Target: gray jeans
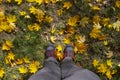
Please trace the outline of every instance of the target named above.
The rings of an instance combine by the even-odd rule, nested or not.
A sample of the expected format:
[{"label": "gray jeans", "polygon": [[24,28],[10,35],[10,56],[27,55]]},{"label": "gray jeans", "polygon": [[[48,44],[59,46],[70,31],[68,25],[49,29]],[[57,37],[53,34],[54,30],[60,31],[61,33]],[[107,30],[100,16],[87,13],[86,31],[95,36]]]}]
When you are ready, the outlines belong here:
[{"label": "gray jeans", "polygon": [[43,68],[29,78],[28,80],[100,80],[100,78],[94,73],[87,69],[83,69],[75,65],[75,64],[71,58],[70,57],[66,57],[61,63],[59,67],[59,64],[56,59],[55,59],[51,57],[45,60]]}]

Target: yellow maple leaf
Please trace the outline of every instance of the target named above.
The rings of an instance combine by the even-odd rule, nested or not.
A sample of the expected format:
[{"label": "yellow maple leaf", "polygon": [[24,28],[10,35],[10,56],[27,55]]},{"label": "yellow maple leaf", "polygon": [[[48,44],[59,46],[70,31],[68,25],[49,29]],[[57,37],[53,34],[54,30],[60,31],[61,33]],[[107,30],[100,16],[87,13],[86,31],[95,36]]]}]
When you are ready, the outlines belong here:
[{"label": "yellow maple leaf", "polygon": [[72,3],[70,2],[64,2],[63,5],[64,3],[63,7],[67,9],[70,9],[68,8],[72,7]]},{"label": "yellow maple leaf", "polygon": [[70,39],[69,38],[65,38],[63,39],[65,44],[70,44]]},{"label": "yellow maple leaf", "polygon": [[33,62],[29,64],[29,68],[30,72],[29,70],[30,73],[35,73],[38,69],[38,68],[35,62],[33,60]]},{"label": "yellow maple leaf", "polygon": [[21,16],[23,16],[27,14],[26,11],[21,11],[19,12]]},{"label": "yellow maple leaf", "polygon": [[10,48],[4,43],[2,46],[2,50],[10,50]]},{"label": "yellow maple leaf", "polygon": [[63,10],[62,9],[58,9],[60,10],[57,10],[57,13],[60,17],[63,13]]},{"label": "yellow maple leaf", "polygon": [[4,78],[3,77],[5,73],[4,68],[0,68],[0,78]]},{"label": "yellow maple leaf", "polygon": [[103,18],[102,22],[103,26],[107,26],[110,20],[110,18]]},{"label": "yellow maple leaf", "polygon": [[77,41],[78,42],[80,43],[84,43],[86,41],[86,37],[82,35],[77,34],[76,33],[75,38]]},{"label": "yellow maple leaf", "polygon": [[107,65],[110,67],[112,67],[113,61],[112,63],[111,59],[110,59],[106,61]]},{"label": "yellow maple leaf", "polygon": [[[44,11],[40,9],[36,9],[35,14],[36,19],[37,17],[37,21],[41,22],[42,21],[44,20],[45,12]],[[50,19],[51,19],[51,18],[50,17]]]},{"label": "yellow maple leaf", "polygon": [[105,74],[107,78],[111,79],[112,77],[112,73],[110,69],[107,69],[106,73]]},{"label": "yellow maple leaf", "polygon": [[45,16],[45,21],[51,23],[53,20],[54,19],[50,16]]},{"label": "yellow maple leaf", "polygon": [[105,74],[107,70],[107,65],[102,63],[98,65],[100,66],[97,67],[98,72]]},{"label": "yellow maple leaf", "polygon": [[100,7],[97,5],[95,5],[91,8],[94,10],[100,10]]},{"label": "yellow maple leaf", "polygon": [[30,13],[31,13],[35,14],[36,12],[36,8],[33,6],[32,5],[29,9]]},{"label": "yellow maple leaf", "polygon": [[41,62],[37,61],[32,62],[38,67],[40,64],[40,63]]},{"label": "yellow maple leaf", "polygon": [[97,67],[99,64],[99,60],[94,59],[92,63],[94,67]]},{"label": "yellow maple leaf", "polygon": [[98,24],[100,21],[100,16],[99,15],[95,15],[93,18],[93,23]]},{"label": "yellow maple leaf", "polygon": [[68,20],[68,24],[71,26],[76,26],[77,24],[78,21],[79,23],[79,16],[77,15],[74,16],[69,18]]},{"label": "yellow maple leaf", "polygon": [[15,28],[15,24],[14,23],[10,23],[3,21],[5,22],[1,22],[0,26],[1,30],[3,30],[7,32],[12,32]]},{"label": "yellow maple leaf", "polygon": [[42,4],[43,0],[35,0],[35,2],[39,4],[39,5]]},{"label": "yellow maple leaf", "polygon": [[56,30],[54,26],[55,25],[53,25],[50,32],[52,33],[50,34],[54,34]]},{"label": "yellow maple leaf", "polygon": [[87,45],[83,43],[75,42],[75,47],[77,48],[78,52],[82,53],[86,51],[87,47]]},{"label": "yellow maple leaf", "polygon": [[59,30],[59,35],[62,35],[64,32],[64,30]]},{"label": "yellow maple leaf", "polygon": [[101,29],[102,27],[99,23],[95,24],[97,23],[94,23],[93,27],[97,29]]},{"label": "yellow maple leaf", "polygon": [[35,23],[32,25],[28,25],[28,30],[33,31],[38,31],[42,28],[38,25],[40,24]]},{"label": "yellow maple leaf", "polygon": [[63,58],[63,54],[61,52],[57,51],[56,52],[56,57],[58,60],[62,60]]},{"label": "yellow maple leaf", "polygon": [[27,73],[27,68],[23,66],[22,66],[18,68],[19,72],[19,73],[23,74]]},{"label": "yellow maple leaf", "polygon": [[55,48],[59,51],[62,51],[62,47],[63,46],[59,45]]},{"label": "yellow maple leaf", "polygon": [[15,15],[9,15],[7,16],[7,20],[9,23],[13,23],[17,21],[15,20],[17,20]]},{"label": "yellow maple leaf", "polygon": [[35,23],[33,25],[33,29],[36,31],[38,31],[42,28],[38,25],[40,24]]},{"label": "yellow maple leaf", "polygon": [[108,45],[108,41],[106,39],[103,43],[105,46]]},{"label": "yellow maple leaf", "polygon": [[27,28],[28,26],[28,30],[33,31],[34,30],[32,25],[28,25]]},{"label": "yellow maple leaf", "polygon": [[120,1],[119,0],[115,0],[117,1],[115,3],[116,7],[120,8]]},{"label": "yellow maple leaf", "polygon": [[118,19],[117,21],[113,23],[113,27],[116,31],[120,31],[120,21]]},{"label": "yellow maple leaf", "polygon": [[100,29],[94,28],[93,28],[89,35],[90,35],[91,38],[98,38],[99,37],[101,32]]},{"label": "yellow maple leaf", "polygon": [[9,50],[14,47],[13,46],[13,45],[11,41],[10,40],[6,40],[4,44],[3,42],[2,49],[3,50]]},{"label": "yellow maple leaf", "polygon": [[15,55],[14,54],[13,52],[9,52],[7,56],[8,59],[10,60],[14,60]]},{"label": "yellow maple leaf", "polygon": [[30,63],[30,60],[27,56],[23,58],[24,62],[26,63]]}]

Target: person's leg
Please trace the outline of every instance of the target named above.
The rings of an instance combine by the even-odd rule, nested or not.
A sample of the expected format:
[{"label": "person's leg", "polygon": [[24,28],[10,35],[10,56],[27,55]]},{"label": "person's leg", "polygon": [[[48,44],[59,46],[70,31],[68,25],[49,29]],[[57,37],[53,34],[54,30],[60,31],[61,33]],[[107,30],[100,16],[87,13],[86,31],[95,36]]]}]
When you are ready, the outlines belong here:
[{"label": "person's leg", "polygon": [[[68,57],[64,58],[64,59],[61,63],[61,69],[62,75],[62,79],[68,78],[68,77],[72,76],[75,71],[80,70],[82,69],[78,67],[77,67],[73,61],[71,57]],[[74,78],[74,80],[75,80],[75,79]]]},{"label": "person's leg", "polygon": [[45,56],[45,60],[44,63],[43,68],[38,71],[38,72],[31,76],[28,80],[61,80],[61,76],[59,64],[57,61],[55,57],[54,48],[53,46],[49,45],[46,50]]},{"label": "person's leg", "polygon": [[65,51],[64,55],[65,53],[63,61],[61,63],[62,76],[62,80],[100,80],[100,78],[94,73],[87,69],[83,69],[75,65],[74,60],[73,62],[74,54],[74,50],[72,46],[71,45],[67,45],[65,49]]},{"label": "person's leg", "polygon": [[29,80],[60,80],[61,78],[60,69],[58,63],[55,58],[49,57],[51,58],[49,58],[45,60],[43,68],[38,71],[38,72],[31,76]]}]

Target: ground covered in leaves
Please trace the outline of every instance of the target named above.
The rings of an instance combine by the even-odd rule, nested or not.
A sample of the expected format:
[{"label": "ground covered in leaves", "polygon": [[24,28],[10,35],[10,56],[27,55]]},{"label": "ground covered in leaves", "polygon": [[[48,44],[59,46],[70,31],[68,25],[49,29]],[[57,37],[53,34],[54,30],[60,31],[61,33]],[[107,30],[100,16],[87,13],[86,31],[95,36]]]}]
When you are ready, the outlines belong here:
[{"label": "ground covered in leaves", "polygon": [[56,55],[58,60],[62,60],[63,58],[63,51],[66,44],[71,44],[74,46],[75,56],[75,61],[78,66],[89,69],[94,72],[98,74],[100,76],[101,80],[120,80],[120,24],[120,0],[0,0],[0,80],[27,80],[31,75],[35,73],[41,68],[44,61],[44,54],[46,45],[50,43],[54,44],[56,47]]}]

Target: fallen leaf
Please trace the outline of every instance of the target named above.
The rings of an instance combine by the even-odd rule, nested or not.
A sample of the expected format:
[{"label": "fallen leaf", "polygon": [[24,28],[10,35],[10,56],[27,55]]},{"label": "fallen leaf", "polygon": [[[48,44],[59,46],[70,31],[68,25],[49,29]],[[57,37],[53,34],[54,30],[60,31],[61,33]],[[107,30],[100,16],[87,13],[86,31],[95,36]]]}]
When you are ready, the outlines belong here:
[{"label": "fallen leaf", "polygon": [[51,42],[54,43],[55,43],[56,39],[57,39],[56,36],[51,36],[50,39]]},{"label": "fallen leaf", "polygon": [[108,51],[108,52],[107,54],[106,52],[107,58],[111,58],[113,56],[113,52],[112,51]]}]

